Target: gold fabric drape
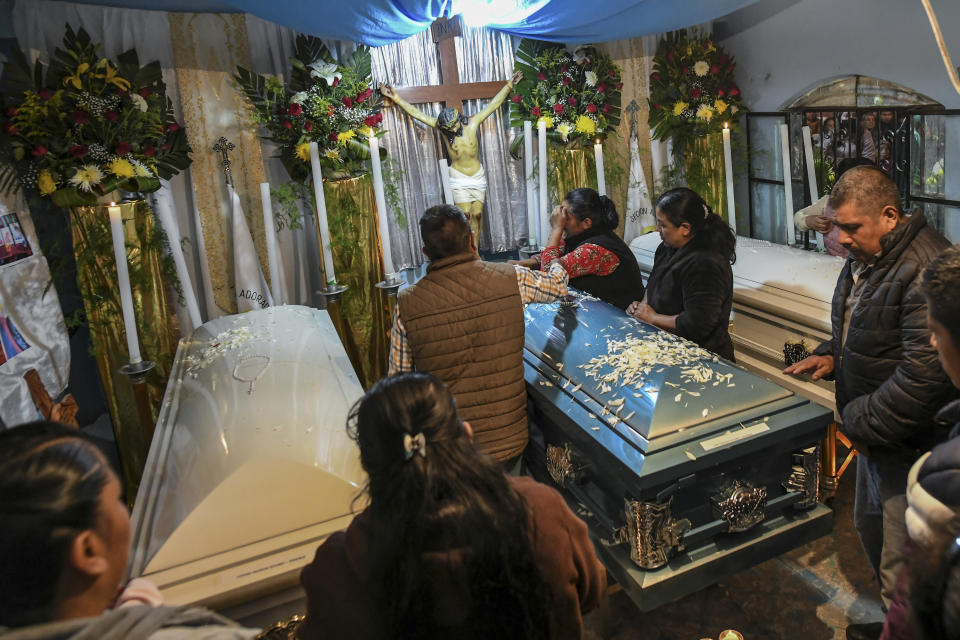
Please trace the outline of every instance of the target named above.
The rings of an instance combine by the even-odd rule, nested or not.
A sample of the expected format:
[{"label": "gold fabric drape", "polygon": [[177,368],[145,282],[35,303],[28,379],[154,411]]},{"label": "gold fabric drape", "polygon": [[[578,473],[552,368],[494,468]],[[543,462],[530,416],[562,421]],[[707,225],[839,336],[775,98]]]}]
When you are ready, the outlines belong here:
[{"label": "gold fabric drape", "polygon": [[565,195],[572,189],[586,187],[597,189],[596,165],[592,145],[587,149],[567,149],[552,147],[548,148],[548,164],[550,172],[550,180],[552,189],[551,202],[562,202]]},{"label": "gold fabric drape", "polygon": [[[118,369],[129,362],[108,213],[106,205],[76,207],[71,209],[71,222],[78,281],[91,334],[92,343],[112,420],[123,471],[126,493],[130,500],[135,496],[149,445],[142,432],[131,382]],[[146,201],[120,203],[139,342],[143,359],[155,362],[156,366],[147,376],[146,383],[152,421],[156,421],[180,335],[169,284],[174,277],[163,264],[163,236]]]},{"label": "gold fabric drape", "polygon": [[689,187],[701,195],[714,211],[727,220],[727,196],[725,186],[725,180],[722,139],[722,133],[718,132],[692,140],[683,150],[683,158],[686,175],[686,180]]},{"label": "gold fabric drape", "polygon": [[231,205],[224,181],[224,174],[219,155],[211,151],[219,137],[224,136],[237,147],[230,154],[233,180],[251,232],[264,275],[269,281],[259,184],[265,181],[261,145],[256,124],[252,122],[246,98],[235,88],[233,77],[237,65],[251,67],[245,15],[241,13],[231,14],[170,13],[168,17],[177,73],[176,77],[188,140],[193,151],[190,172],[215,303],[224,312],[237,313],[230,225]]},{"label": "gold fabric drape", "polygon": [[350,287],[343,295],[339,304],[343,323],[338,329],[351,361],[364,388],[368,388],[387,373],[388,334],[390,321],[382,292],[374,285],[384,279],[374,191],[370,173],[359,177],[323,182],[337,281]]}]

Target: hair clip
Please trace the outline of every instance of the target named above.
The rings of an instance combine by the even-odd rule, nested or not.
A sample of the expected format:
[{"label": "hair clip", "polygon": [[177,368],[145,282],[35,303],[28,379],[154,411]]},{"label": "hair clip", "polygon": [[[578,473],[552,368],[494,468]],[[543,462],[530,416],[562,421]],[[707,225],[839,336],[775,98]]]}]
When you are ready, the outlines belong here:
[{"label": "hair clip", "polygon": [[415,435],[405,434],[403,438],[403,444],[405,452],[405,460],[409,460],[413,457],[415,453],[419,453],[422,457],[426,458],[426,453],[425,449],[426,445],[426,440],[424,434],[421,432]]}]

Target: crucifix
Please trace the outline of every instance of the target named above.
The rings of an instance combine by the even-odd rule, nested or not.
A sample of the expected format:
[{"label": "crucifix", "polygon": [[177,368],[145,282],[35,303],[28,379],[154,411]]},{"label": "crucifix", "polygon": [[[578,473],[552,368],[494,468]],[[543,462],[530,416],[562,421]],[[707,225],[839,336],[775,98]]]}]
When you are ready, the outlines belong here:
[{"label": "crucifix", "polygon": [[[483,204],[485,199],[486,179],[484,170],[479,161],[479,151],[477,132],[480,124],[500,107],[513,87],[523,77],[518,71],[506,84],[499,82],[460,83],[454,38],[461,35],[459,17],[450,19],[440,18],[431,25],[431,33],[439,51],[441,85],[399,88],[395,89],[388,84],[381,85],[380,93],[415,119],[441,132],[444,147],[450,159],[449,178],[454,204],[464,211],[477,238],[480,234]],[[486,98],[493,98],[486,106],[469,119],[461,113],[464,100]],[[445,106],[437,117],[428,116],[412,104],[412,103],[442,102]]]},{"label": "crucifix", "polygon": [[233,186],[232,172],[231,167],[231,162],[229,158],[229,152],[236,148],[234,144],[228,141],[225,137],[221,136],[216,142],[212,149],[216,153],[221,154],[221,163],[224,170],[226,185]]}]

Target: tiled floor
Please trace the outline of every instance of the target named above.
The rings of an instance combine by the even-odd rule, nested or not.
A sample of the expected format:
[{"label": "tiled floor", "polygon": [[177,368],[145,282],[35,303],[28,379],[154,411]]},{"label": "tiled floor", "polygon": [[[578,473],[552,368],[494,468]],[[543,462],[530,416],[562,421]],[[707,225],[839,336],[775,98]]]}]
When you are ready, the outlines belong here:
[{"label": "tiled floor", "polygon": [[[849,473],[841,480],[838,492],[831,504],[835,511],[835,522],[832,534],[734,576],[723,582],[646,614],[641,613],[622,591],[611,595],[606,637],[616,640],[698,640],[702,638],[717,638],[721,631],[730,628],[740,631],[746,640],[802,639],[807,640],[842,639],[849,624],[882,620],[878,589],[852,524],[853,490],[854,475]],[[602,638],[603,621],[596,611],[587,617],[587,628],[591,638]]]}]

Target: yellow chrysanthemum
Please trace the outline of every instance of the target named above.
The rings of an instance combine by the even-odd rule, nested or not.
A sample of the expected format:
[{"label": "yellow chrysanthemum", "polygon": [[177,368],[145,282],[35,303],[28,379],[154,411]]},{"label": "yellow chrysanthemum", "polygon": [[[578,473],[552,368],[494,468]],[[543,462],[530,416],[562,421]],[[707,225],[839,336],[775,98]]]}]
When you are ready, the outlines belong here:
[{"label": "yellow chrysanthemum", "polygon": [[596,132],[596,124],[592,119],[585,115],[582,115],[577,118],[575,125],[577,132],[584,133],[589,135]]},{"label": "yellow chrysanthemum", "polygon": [[328,159],[335,162],[341,162],[341,157],[338,149],[329,149],[325,151],[324,156]]},{"label": "yellow chrysanthemum", "polygon": [[357,133],[353,130],[349,130],[344,132],[340,132],[337,137],[339,145],[345,145],[347,141],[355,137]]},{"label": "yellow chrysanthemum", "polygon": [[701,105],[696,112],[696,118],[706,120],[708,123],[714,115],[714,109],[707,105]]},{"label": "yellow chrysanthemum", "polygon": [[373,134],[373,130],[367,125],[362,125],[364,126],[360,127],[360,135],[366,138],[370,138],[368,137]]},{"label": "yellow chrysanthemum", "polygon": [[719,115],[723,113],[728,109],[728,104],[724,101],[718,98],[714,103],[714,108]]},{"label": "yellow chrysanthemum", "polygon": [[151,168],[141,162],[135,161],[134,166],[135,172],[138,177],[154,177],[154,171],[151,170]]},{"label": "yellow chrysanthemum", "polygon": [[706,61],[700,60],[695,63],[693,67],[694,72],[696,76],[701,77],[706,76],[710,69],[709,65]]},{"label": "yellow chrysanthemum", "polygon": [[109,172],[118,177],[126,179],[133,177],[136,173],[135,169],[131,162],[124,158],[116,158],[109,163],[107,168]]},{"label": "yellow chrysanthemum", "polygon": [[297,145],[295,149],[295,154],[297,158],[304,162],[310,162],[310,146],[309,142],[305,142]]},{"label": "yellow chrysanthemum", "polygon": [[57,187],[51,173],[47,169],[40,172],[38,179],[38,188],[41,196],[46,196],[54,192]]},{"label": "yellow chrysanthemum", "polygon": [[568,141],[568,135],[572,132],[574,128],[570,123],[564,123],[557,126],[557,132],[561,134],[563,141]]},{"label": "yellow chrysanthemum", "polygon": [[550,116],[542,116],[539,120],[544,122],[546,130],[547,129],[549,129],[553,127],[553,118]]},{"label": "yellow chrysanthemum", "polygon": [[70,178],[68,183],[82,191],[91,192],[93,187],[101,182],[103,178],[103,174],[96,165],[84,165]]},{"label": "yellow chrysanthemum", "polygon": [[679,116],[689,107],[688,103],[680,101],[674,104],[673,109],[673,115]]}]

